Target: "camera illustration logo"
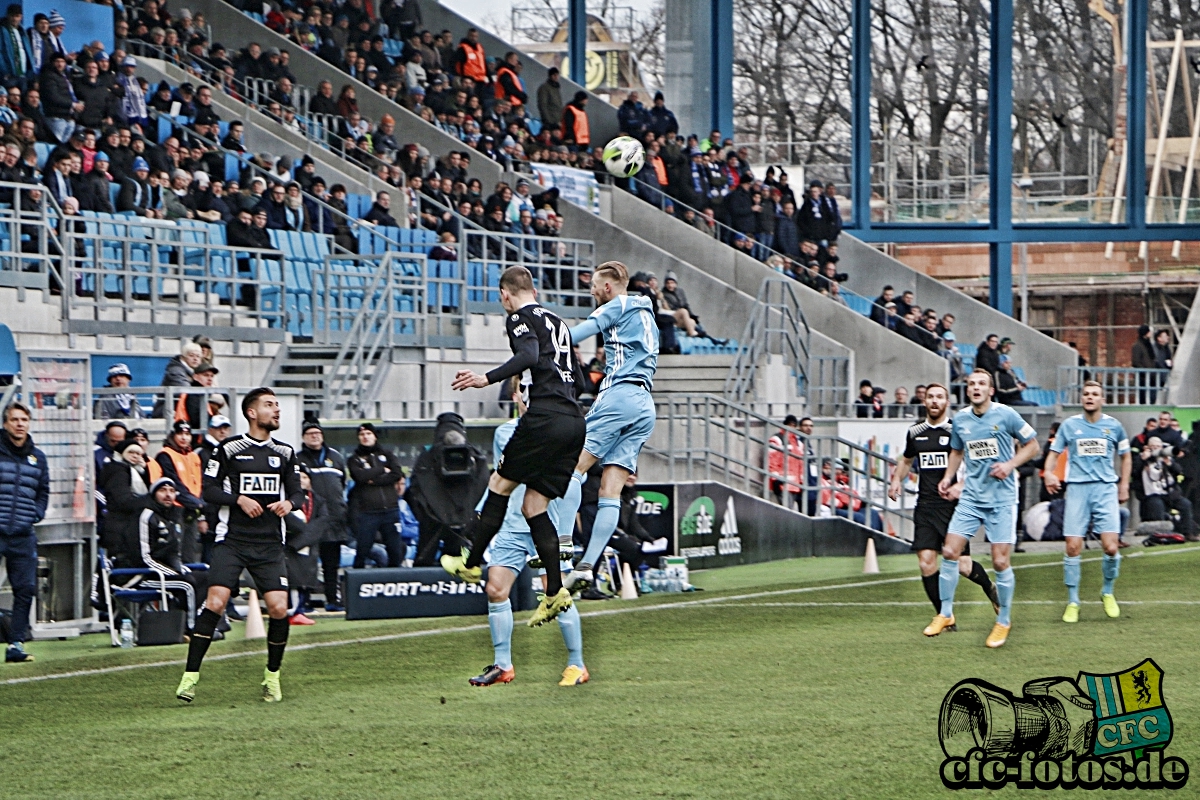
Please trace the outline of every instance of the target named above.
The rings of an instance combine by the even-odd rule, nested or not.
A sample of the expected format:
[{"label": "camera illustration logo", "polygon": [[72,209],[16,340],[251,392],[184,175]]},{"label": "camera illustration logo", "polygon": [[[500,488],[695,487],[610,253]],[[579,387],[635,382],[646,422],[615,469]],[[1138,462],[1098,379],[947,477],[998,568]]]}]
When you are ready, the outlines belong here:
[{"label": "camera illustration logo", "polygon": [[1076,678],[1050,677],[1026,682],[1021,697],[985,681],[970,678],[959,682],[944,696],[939,716],[939,738],[945,757],[940,772],[942,783],[949,789],[1001,788],[1010,783],[1022,789],[1182,788],[1188,781],[1189,767],[1184,760],[1164,753],[1173,736],[1172,720],[1162,694],[1164,671],[1150,658],[1123,671],[1110,674],[1079,673]]}]

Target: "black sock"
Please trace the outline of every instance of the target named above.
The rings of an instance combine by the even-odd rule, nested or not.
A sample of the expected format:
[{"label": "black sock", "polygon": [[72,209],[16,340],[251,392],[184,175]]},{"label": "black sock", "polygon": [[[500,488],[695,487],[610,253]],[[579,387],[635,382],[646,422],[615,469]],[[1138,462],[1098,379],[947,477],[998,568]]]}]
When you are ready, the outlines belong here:
[{"label": "black sock", "polygon": [[542,561],[546,571],[547,585],[547,595],[553,597],[562,589],[561,574],[558,559],[558,541],[556,529],[547,512],[543,512],[533,517],[527,519],[532,537],[538,554]]},{"label": "black sock", "polygon": [[941,613],[941,604],[939,584],[939,574],[935,572],[934,574],[926,576],[922,576],[922,581],[924,589],[929,599],[933,604],[936,613]]},{"label": "black sock", "polygon": [[971,581],[979,585],[989,596],[992,589],[992,582],[985,568],[978,562],[973,562],[972,571],[967,577]]},{"label": "black sock", "polygon": [[211,643],[214,631],[222,616],[204,607],[195,622],[191,635],[185,671],[190,672],[198,672],[204,657]]},{"label": "black sock", "polygon": [[285,617],[280,619],[270,618],[268,622],[267,637],[268,658],[267,663],[267,669],[272,672],[277,672],[280,668],[290,629],[290,621]]},{"label": "black sock", "polygon": [[489,490],[479,517],[475,522],[471,533],[472,539],[472,546],[465,566],[472,567],[482,567],[484,553],[501,526],[507,511],[509,496],[499,494],[494,491]]}]

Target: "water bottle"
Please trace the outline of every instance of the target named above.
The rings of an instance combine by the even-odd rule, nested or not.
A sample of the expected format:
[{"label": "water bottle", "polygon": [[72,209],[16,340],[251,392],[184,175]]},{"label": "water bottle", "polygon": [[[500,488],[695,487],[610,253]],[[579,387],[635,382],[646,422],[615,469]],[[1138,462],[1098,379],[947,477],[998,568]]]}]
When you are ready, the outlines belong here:
[{"label": "water bottle", "polygon": [[134,643],[132,621],[128,618],[122,621],[120,632],[120,645],[122,649],[133,649]]}]

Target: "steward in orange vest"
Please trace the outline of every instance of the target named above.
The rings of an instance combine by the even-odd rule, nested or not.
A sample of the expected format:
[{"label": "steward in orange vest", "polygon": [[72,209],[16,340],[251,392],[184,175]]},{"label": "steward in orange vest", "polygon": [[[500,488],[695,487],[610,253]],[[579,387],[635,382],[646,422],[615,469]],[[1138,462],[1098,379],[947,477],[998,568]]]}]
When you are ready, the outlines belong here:
[{"label": "steward in orange vest", "polygon": [[175,421],[162,449],[155,457],[153,463],[161,469],[161,476],[174,480],[177,490],[176,504],[183,507],[185,521],[194,522],[200,515],[203,505],[201,498],[202,482],[202,465],[199,455],[192,448],[192,428],[186,421]]},{"label": "steward in orange vest", "polygon": [[562,126],[562,136],[564,144],[573,145],[578,149],[586,149],[590,144],[590,135],[586,107],[588,100],[588,94],[582,90],[575,93],[573,101],[564,106]]},{"label": "steward in orange vest", "polygon": [[460,41],[455,56],[454,70],[458,75],[472,78],[478,84],[487,84],[487,68],[485,50],[479,42],[479,35],[477,30],[473,28],[468,31],[466,37]]},{"label": "steward in orange vest", "polygon": [[521,108],[528,99],[528,95],[524,90],[523,84],[519,76],[523,68],[522,64],[515,53],[510,52],[505,55],[505,61],[499,67],[496,74],[496,82],[494,88],[495,99],[510,101],[514,108]]}]

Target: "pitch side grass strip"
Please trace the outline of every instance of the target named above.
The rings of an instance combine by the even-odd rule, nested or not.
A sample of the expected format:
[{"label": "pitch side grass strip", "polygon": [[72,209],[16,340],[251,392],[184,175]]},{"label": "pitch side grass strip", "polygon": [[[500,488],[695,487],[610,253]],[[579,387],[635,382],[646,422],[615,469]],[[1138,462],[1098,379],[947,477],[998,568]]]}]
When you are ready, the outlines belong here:
[{"label": "pitch side grass strip", "polygon": [[[691,600],[685,600],[609,609],[600,609],[581,613],[580,617],[598,617],[717,604],[804,593],[857,588],[917,581],[918,575],[903,577],[857,581],[836,584],[754,592]],[[487,623],[472,624],[299,644],[289,647],[288,652],[294,652],[344,646],[387,642],[438,635],[489,630]],[[102,675],[137,670],[181,665],[186,662],[182,659],[167,660],[70,671],[0,680],[0,685],[14,685],[69,678]],[[255,656],[261,657],[266,654],[266,649],[255,649],[206,657],[206,663]],[[1137,558],[1170,555],[1198,551],[1200,546],[1132,553],[1124,558]],[[1042,567],[1061,566],[1061,561],[1051,560],[1038,563],[1013,565],[1013,569],[1029,569]],[[1098,562],[1100,557],[1081,558],[1081,563]],[[1191,604],[1186,601],[1176,601],[1180,605]]]}]

